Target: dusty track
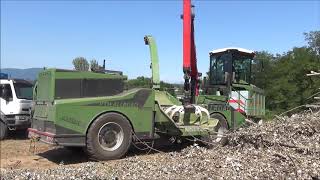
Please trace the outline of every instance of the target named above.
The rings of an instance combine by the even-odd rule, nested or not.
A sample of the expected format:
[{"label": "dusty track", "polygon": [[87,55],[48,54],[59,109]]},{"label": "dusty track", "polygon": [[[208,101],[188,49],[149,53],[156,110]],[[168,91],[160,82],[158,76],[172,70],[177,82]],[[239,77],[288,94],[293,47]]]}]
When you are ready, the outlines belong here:
[{"label": "dusty track", "polygon": [[[67,148],[56,146],[49,145],[41,142],[32,142],[27,137],[23,131],[16,133],[11,133],[7,139],[0,142],[0,168],[5,169],[20,169],[43,170],[57,167],[60,165],[69,166],[78,165],[82,163],[91,161],[85,153],[81,149],[77,150],[71,150]],[[142,158],[147,158],[154,155],[157,152],[147,151],[141,151],[133,148],[128,152],[127,157],[138,156]],[[187,144],[183,146],[172,147],[168,146],[157,146],[156,148],[164,152],[180,151],[184,146],[185,148]],[[108,161],[111,165],[114,161]]]},{"label": "dusty track", "polygon": [[24,132],[19,132],[16,134],[11,134],[8,139],[0,142],[0,168],[17,169],[21,168],[24,169],[44,169],[53,168],[61,164],[66,164],[64,165],[72,164],[76,164],[87,161],[87,157],[83,152],[79,151],[72,151],[68,149],[62,147],[58,147],[52,146],[39,142],[32,143],[26,136]]}]

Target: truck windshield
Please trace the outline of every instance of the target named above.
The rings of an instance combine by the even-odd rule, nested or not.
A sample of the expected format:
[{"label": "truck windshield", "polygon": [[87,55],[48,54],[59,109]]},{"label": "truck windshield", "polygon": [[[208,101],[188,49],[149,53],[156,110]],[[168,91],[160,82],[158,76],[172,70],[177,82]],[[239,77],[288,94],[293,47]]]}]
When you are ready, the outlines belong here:
[{"label": "truck windshield", "polygon": [[[226,84],[225,73],[233,71],[232,75],[235,76],[232,83],[243,84],[250,84],[251,72],[251,66],[252,60],[251,56],[244,54],[239,54],[235,53],[231,55],[232,54],[225,53],[227,54],[217,55],[211,55],[210,60],[210,67],[209,74],[210,84],[213,85],[224,85]],[[232,61],[232,65],[231,67],[231,63]]]},{"label": "truck windshield", "polygon": [[14,86],[17,98],[21,99],[25,99],[32,100],[32,95],[33,91],[32,86],[31,84],[23,83],[14,83]]},{"label": "truck windshield", "polygon": [[246,55],[235,54],[233,58],[233,66],[235,74],[234,82],[232,83],[245,84],[250,84],[251,78],[251,70],[252,58]]}]

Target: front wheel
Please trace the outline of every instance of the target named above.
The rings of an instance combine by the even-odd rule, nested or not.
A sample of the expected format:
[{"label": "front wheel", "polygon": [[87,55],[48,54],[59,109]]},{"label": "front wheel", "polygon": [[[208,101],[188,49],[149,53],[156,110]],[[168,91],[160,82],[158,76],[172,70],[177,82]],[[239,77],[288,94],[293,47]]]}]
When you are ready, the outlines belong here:
[{"label": "front wheel", "polygon": [[88,131],[87,136],[87,149],[88,155],[92,158],[96,160],[104,160],[117,159],[123,157],[127,152],[131,144],[132,140],[132,129],[130,124],[126,118],[119,114],[115,113],[108,113],[101,116],[93,122]]},{"label": "front wheel", "polygon": [[227,144],[228,140],[228,138],[226,135],[228,131],[228,125],[227,121],[223,115],[215,113],[210,116],[210,117],[218,120],[218,123],[216,127],[215,128],[215,132],[211,135],[209,137],[203,138],[202,139],[208,147],[213,147],[217,145],[223,146]]},{"label": "front wheel", "polygon": [[6,124],[1,120],[0,121],[0,140],[4,140],[7,136],[8,132],[8,128]]}]

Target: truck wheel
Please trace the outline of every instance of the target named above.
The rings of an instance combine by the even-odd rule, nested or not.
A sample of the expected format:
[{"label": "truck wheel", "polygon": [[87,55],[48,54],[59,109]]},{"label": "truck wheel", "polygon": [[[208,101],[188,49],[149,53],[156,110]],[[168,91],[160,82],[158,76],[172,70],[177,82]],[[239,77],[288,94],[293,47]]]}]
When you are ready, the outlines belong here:
[{"label": "truck wheel", "polygon": [[6,124],[2,121],[0,119],[0,140],[2,140],[6,138],[8,133],[8,128]]},{"label": "truck wheel", "polygon": [[219,146],[223,146],[227,144],[228,140],[228,139],[225,135],[228,130],[228,126],[227,121],[224,116],[220,115],[222,114],[215,113],[210,116],[212,118],[218,119],[219,121],[216,127],[215,126],[215,130],[214,134],[205,137],[201,137],[202,143],[208,147],[208,148],[212,148],[218,145]]},{"label": "truck wheel", "polygon": [[93,159],[98,160],[104,160],[117,159],[123,157],[127,152],[131,144],[132,140],[132,130],[131,126],[126,118],[119,114],[115,113],[108,113],[101,116],[94,121],[88,130],[86,143],[87,145],[87,152],[89,156]]},{"label": "truck wheel", "polygon": [[211,141],[214,143],[216,143],[222,146],[226,145],[228,141],[228,139],[225,135],[229,128],[228,129],[228,124],[226,119],[225,118],[225,117],[220,114],[215,113],[211,115],[211,118],[214,118],[220,120],[215,128],[215,134],[212,136]]}]

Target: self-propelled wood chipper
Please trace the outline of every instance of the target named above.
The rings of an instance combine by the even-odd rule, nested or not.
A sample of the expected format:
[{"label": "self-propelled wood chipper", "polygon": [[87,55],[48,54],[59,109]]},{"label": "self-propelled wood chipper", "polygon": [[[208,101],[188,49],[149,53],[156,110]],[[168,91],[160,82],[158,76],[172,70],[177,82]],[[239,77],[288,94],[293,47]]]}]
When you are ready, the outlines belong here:
[{"label": "self-propelled wood chipper", "polygon": [[[37,139],[47,143],[69,147],[84,147],[88,155],[94,159],[101,160],[122,158],[127,152],[132,143],[160,138],[180,140],[186,138],[190,138],[204,142],[209,145],[217,143],[223,144],[226,140],[224,134],[231,126],[233,122],[242,122],[238,119],[248,116],[231,106],[229,98],[233,92],[232,88],[239,88],[234,83],[231,87],[231,75],[233,70],[223,72],[225,80],[218,90],[214,84],[207,84],[202,87],[199,86],[199,74],[197,70],[196,63],[193,24],[194,17],[191,11],[191,0],[184,0],[183,12],[184,32],[184,57],[183,70],[185,74],[185,98],[180,101],[166,92],[160,90],[159,62],[156,44],[152,36],[145,36],[144,41],[149,47],[151,56],[152,82],[152,88],[137,88],[125,91],[125,82],[127,78],[120,72],[86,72],[57,69],[48,69],[39,73],[37,85],[34,90],[34,108],[31,128],[28,129],[30,138]],[[199,93],[199,88],[205,89],[206,93]],[[212,57],[220,56],[220,53],[212,53]],[[227,50],[221,54],[229,54],[231,51]],[[214,81],[210,75],[207,80]],[[231,57],[228,62],[234,62]],[[217,95],[220,91],[225,94]],[[209,73],[215,74],[215,70]],[[242,86],[238,85],[241,91]],[[223,84],[225,88],[221,88]]]}]

